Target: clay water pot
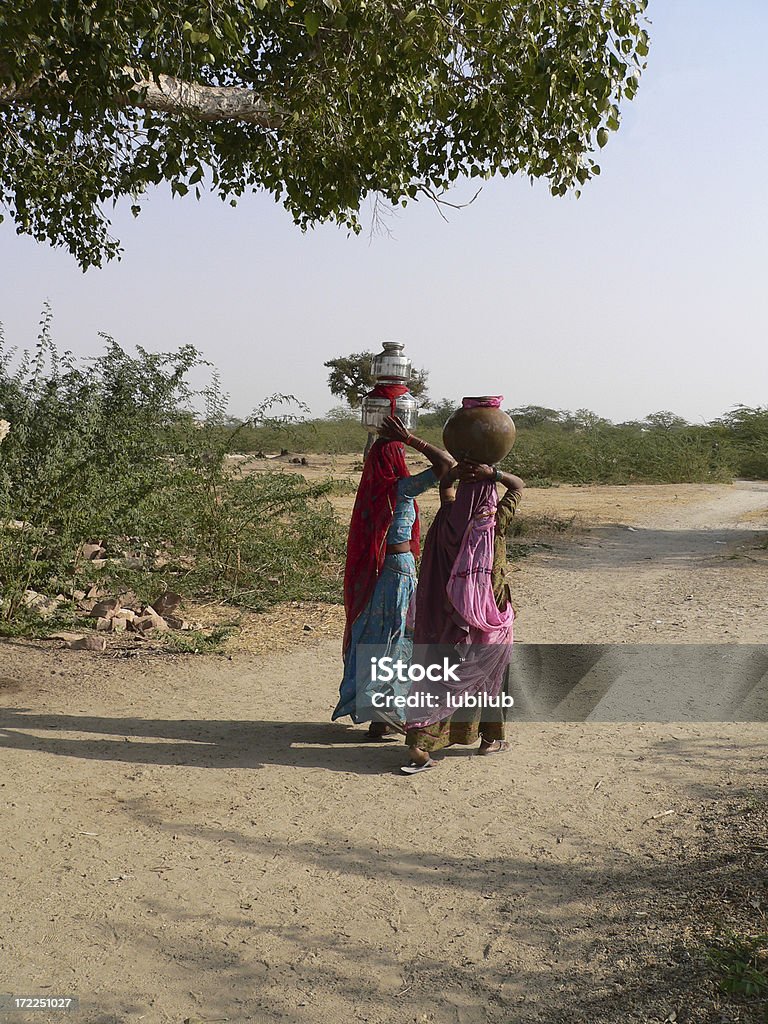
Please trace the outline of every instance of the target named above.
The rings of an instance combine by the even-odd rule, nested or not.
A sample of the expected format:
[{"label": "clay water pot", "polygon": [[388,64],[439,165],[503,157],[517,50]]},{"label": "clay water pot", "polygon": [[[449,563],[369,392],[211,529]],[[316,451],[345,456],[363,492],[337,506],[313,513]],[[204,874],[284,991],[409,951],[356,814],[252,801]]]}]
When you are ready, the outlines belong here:
[{"label": "clay water pot", "polygon": [[[500,408],[489,405],[465,405],[450,416],[443,428],[443,440],[445,447],[458,462],[466,459],[491,465],[499,464],[510,451],[515,441],[516,429],[512,418]],[[463,403],[490,402],[492,398],[465,398]]]}]

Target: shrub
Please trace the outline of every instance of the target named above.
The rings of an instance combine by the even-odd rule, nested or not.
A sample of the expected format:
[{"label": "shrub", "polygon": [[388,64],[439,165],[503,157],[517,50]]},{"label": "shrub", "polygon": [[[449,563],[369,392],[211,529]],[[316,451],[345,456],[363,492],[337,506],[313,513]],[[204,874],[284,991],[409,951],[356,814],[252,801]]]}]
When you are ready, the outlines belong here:
[{"label": "shrub", "polygon": [[623,484],[635,482],[670,483],[730,480],[736,467],[732,446],[719,443],[706,428],[643,430],[612,426],[601,426],[593,429],[573,432],[548,428],[520,431],[517,442],[503,466],[525,478],[580,484]]},{"label": "shrub", "polygon": [[[326,496],[331,484],[309,486],[301,477],[273,474],[243,478],[230,474],[224,460],[239,433],[225,429],[226,401],[215,372],[207,389],[195,394],[186,381],[190,370],[203,362],[195,349],[187,345],[172,353],[152,354],[139,347],[133,357],[107,336],[103,354],[83,362],[57,350],[51,336],[51,315],[45,310],[35,351],[16,358],[0,338],[0,417],[12,425],[0,451],[0,621],[17,623],[24,615],[25,592],[31,589],[52,593],[72,591],[93,577],[93,567],[78,555],[84,542],[99,541],[113,555],[131,554],[150,567],[157,552],[162,554],[169,583],[258,606],[295,595],[333,597],[339,585],[329,565],[335,565],[342,541]],[[267,401],[256,414],[269,429],[279,429]],[[125,574],[119,557],[103,573]],[[194,414],[195,403],[205,406],[202,420]]]}]

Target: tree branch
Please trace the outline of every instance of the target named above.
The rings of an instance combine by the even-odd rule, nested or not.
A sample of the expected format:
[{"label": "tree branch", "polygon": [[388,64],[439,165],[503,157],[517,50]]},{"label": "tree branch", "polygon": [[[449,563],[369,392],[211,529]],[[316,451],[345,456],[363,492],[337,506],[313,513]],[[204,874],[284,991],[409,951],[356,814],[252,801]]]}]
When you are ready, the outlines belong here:
[{"label": "tree branch", "polygon": [[[278,129],[285,123],[285,113],[267,103],[251,90],[239,87],[203,85],[160,74],[155,78],[142,78],[117,100],[123,105],[174,115],[187,115],[202,121],[235,121],[268,129]],[[42,78],[19,85],[11,83],[0,84],[0,105],[30,102],[43,97]],[[123,70],[130,77],[137,77],[130,67]],[[58,77],[64,82],[69,79],[65,72]]]},{"label": "tree branch", "polygon": [[125,101],[127,105],[132,105],[148,110],[173,114],[186,114],[205,121],[234,120],[243,123],[253,124],[268,129],[276,129],[283,125],[285,118],[284,113],[271,107],[252,91],[244,88],[225,86],[211,86],[188,82],[165,75],[160,75],[154,80],[143,79],[131,90]]}]

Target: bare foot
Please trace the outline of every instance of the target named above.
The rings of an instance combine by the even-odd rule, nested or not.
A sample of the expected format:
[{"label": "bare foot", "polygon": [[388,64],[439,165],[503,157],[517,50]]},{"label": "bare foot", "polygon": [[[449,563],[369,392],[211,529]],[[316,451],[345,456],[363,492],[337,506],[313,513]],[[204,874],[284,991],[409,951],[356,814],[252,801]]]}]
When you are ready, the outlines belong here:
[{"label": "bare foot", "polygon": [[410,747],[409,751],[411,758],[411,762],[416,765],[421,766],[427,764],[431,759],[429,753],[417,747]]},{"label": "bare foot", "polygon": [[503,752],[508,752],[510,748],[510,744],[505,740],[496,740],[489,742],[482,740],[480,747],[477,751],[478,756],[485,756],[496,753]]}]

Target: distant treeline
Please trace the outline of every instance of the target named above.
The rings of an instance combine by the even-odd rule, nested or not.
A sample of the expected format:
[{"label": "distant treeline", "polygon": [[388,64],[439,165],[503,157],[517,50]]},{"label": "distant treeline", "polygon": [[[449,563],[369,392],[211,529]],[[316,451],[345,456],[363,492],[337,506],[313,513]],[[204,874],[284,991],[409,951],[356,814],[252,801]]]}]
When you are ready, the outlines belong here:
[{"label": "distant treeline", "polygon": [[[247,423],[232,419],[217,374],[201,392],[191,388],[190,374],[202,366],[201,355],[189,345],[171,353],[153,354],[139,348],[133,356],[107,337],[101,354],[85,360],[57,350],[50,332],[50,311],[45,310],[36,347],[19,354],[5,346],[0,328],[0,634],[40,629],[39,599],[53,607],[47,627],[59,628],[77,620],[76,594],[95,584],[109,594],[130,590],[146,603],[161,589],[260,609],[285,600],[339,600],[347,528],[328,498],[354,481],[308,481],[299,473],[284,473],[281,461],[270,472],[252,473],[227,458],[231,452],[361,453],[367,438],[356,411],[339,407],[320,420],[282,415],[298,403],[290,396],[274,395],[264,400]],[[719,481],[738,476],[768,479],[768,408],[738,407],[714,422],[697,427],[668,412],[655,413],[641,422],[613,424],[586,410],[569,412],[530,406],[510,410],[520,432],[507,464],[530,484]],[[422,413],[418,432],[433,443],[441,443],[442,426],[456,404],[444,399]],[[89,560],[84,545],[96,542],[108,557]]]},{"label": "distant treeline", "polygon": [[[536,406],[525,406],[508,410],[518,429],[517,443],[505,464],[535,486],[553,483],[712,482],[735,478],[768,479],[768,407],[749,408],[741,405],[706,425],[692,425],[670,411],[652,413],[644,420],[615,424],[584,408],[573,412]],[[273,453],[284,449],[294,452],[339,454],[362,452],[366,437],[357,411],[337,407],[325,417],[296,422],[273,419],[253,427],[232,419],[220,430],[233,433],[233,448],[244,453]],[[457,404],[444,399],[420,415],[418,433],[429,441],[440,445],[443,424]]]}]

